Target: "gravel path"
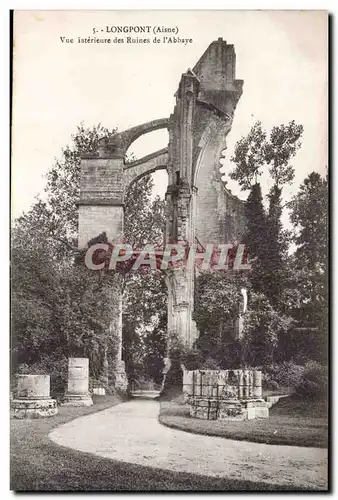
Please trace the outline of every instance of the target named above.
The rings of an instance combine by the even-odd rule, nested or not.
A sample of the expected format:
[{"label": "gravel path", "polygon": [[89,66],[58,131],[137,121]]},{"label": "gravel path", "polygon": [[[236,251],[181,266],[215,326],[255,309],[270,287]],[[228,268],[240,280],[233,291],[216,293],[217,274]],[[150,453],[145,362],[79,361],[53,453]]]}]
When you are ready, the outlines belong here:
[{"label": "gravel path", "polygon": [[295,487],[325,489],[327,484],[327,449],[270,445],[231,440],[217,437],[195,435],[163,426],[158,421],[159,403],[152,400],[140,399],[127,402],[97,413],[78,418],[53,430],[48,437],[60,445],[95,454],[103,457],[120,461],[174,471],[193,473],[208,476],[264,482],[279,485],[291,485]]}]

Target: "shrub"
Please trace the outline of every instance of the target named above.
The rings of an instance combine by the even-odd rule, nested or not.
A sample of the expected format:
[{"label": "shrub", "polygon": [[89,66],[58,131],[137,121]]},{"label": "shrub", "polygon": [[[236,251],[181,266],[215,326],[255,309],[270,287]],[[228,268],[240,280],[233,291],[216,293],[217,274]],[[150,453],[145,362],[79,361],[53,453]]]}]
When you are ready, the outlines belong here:
[{"label": "shrub", "polygon": [[269,388],[268,384],[272,381],[278,384],[278,386],[290,387],[294,388],[298,386],[302,378],[305,368],[304,366],[298,365],[291,362],[284,362],[280,364],[274,364],[256,368],[261,370],[263,375],[263,387],[270,389]]},{"label": "shrub", "polygon": [[201,368],[205,370],[220,370],[220,368],[218,364],[213,358],[209,357],[203,363]]},{"label": "shrub", "polygon": [[328,384],[328,370],[326,366],[323,366],[316,362],[312,361],[313,362],[308,362],[305,366],[305,370],[302,378],[299,384],[296,389],[298,395],[305,399],[314,399],[319,400],[327,398]]},{"label": "shrub", "polygon": [[279,388],[279,384],[274,380],[269,380],[264,384],[264,388],[268,389],[269,390],[278,390]]},{"label": "shrub", "polygon": [[203,359],[202,355],[200,351],[195,349],[185,349],[182,355],[181,359],[183,364],[187,370],[193,370],[202,368],[203,364]]}]

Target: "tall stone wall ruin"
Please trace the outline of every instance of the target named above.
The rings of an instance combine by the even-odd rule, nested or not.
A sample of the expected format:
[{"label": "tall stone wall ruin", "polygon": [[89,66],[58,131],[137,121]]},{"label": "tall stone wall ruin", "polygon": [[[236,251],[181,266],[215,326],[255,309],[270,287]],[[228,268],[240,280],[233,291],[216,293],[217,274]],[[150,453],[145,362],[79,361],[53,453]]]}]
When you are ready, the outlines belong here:
[{"label": "tall stone wall ruin", "polygon": [[[245,225],[242,202],[225,189],[220,173],[222,152],[226,147],[226,137],[231,129],[236,106],[242,93],[243,81],[236,79],[236,57],[234,47],[221,39],[212,42],[193,69],[189,69],[182,75],[176,95],[176,105],[170,118],[157,119],[116,134],[109,139],[102,139],[98,151],[82,156],[79,210],[79,247],[84,249],[89,241],[105,231],[110,242],[122,242],[123,236],[124,197],[129,185],[148,173],[165,168],[168,173],[168,186],[166,194],[166,219],[165,242],[184,242],[190,245],[224,244],[241,238]],[[193,346],[198,336],[198,332],[192,318],[194,295],[194,268],[185,267],[174,272],[167,272],[168,300],[168,336],[176,334],[187,346]],[[128,164],[126,160],[127,149],[140,135],[166,127],[170,134],[168,147]],[[121,331],[117,332],[122,343],[122,322],[112,321]]]}]

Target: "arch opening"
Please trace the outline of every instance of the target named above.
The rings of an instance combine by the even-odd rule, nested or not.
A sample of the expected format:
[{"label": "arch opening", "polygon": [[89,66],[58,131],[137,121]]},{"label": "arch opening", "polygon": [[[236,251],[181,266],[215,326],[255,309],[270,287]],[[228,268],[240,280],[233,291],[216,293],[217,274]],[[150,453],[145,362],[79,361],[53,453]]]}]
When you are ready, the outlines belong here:
[{"label": "arch opening", "polygon": [[146,156],[168,146],[169,138],[168,130],[164,128],[159,130],[150,131],[142,135],[135,140],[128,148],[126,152],[126,158],[129,162]]}]

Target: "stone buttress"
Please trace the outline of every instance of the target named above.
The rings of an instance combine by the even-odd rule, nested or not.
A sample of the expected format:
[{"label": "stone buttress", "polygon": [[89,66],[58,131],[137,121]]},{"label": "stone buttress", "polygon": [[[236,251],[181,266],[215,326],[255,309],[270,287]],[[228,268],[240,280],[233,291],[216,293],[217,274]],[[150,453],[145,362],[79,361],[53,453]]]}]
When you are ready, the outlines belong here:
[{"label": "stone buttress", "polygon": [[[168,186],[166,194],[166,218],[165,243],[181,242],[190,245],[197,245],[199,252],[208,244],[228,243],[232,240],[240,239],[244,226],[243,203],[224,188],[219,170],[222,152],[226,147],[226,137],[231,128],[235,109],[242,92],[243,81],[235,78],[236,57],[234,47],[220,39],[211,43],[194,68],[183,74],[176,95],[176,104],[172,115],[168,118],[157,119],[115,134],[110,138],[101,140],[97,151],[81,155],[78,246],[85,249],[90,240],[105,232],[110,243],[121,243],[123,239],[124,199],[128,187],[143,176],[161,169],[166,169],[168,173]],[[186,344],[192,348],[199,334],[192,319],[194,295],[194,269],[191,264],[184,269],[167,273],[168,299],[168,336],[176,334]],[[169,143],[167,147],[132,162],[126,162],[126,153],[131,144],[142,135],[160,129],[169,129]],[[115,384],[123,389],[127,387],[122,358],[122,296],[120,292],[115,316],[112,320],[112,327],[119,340],[117,364],[120,368]]]}]

